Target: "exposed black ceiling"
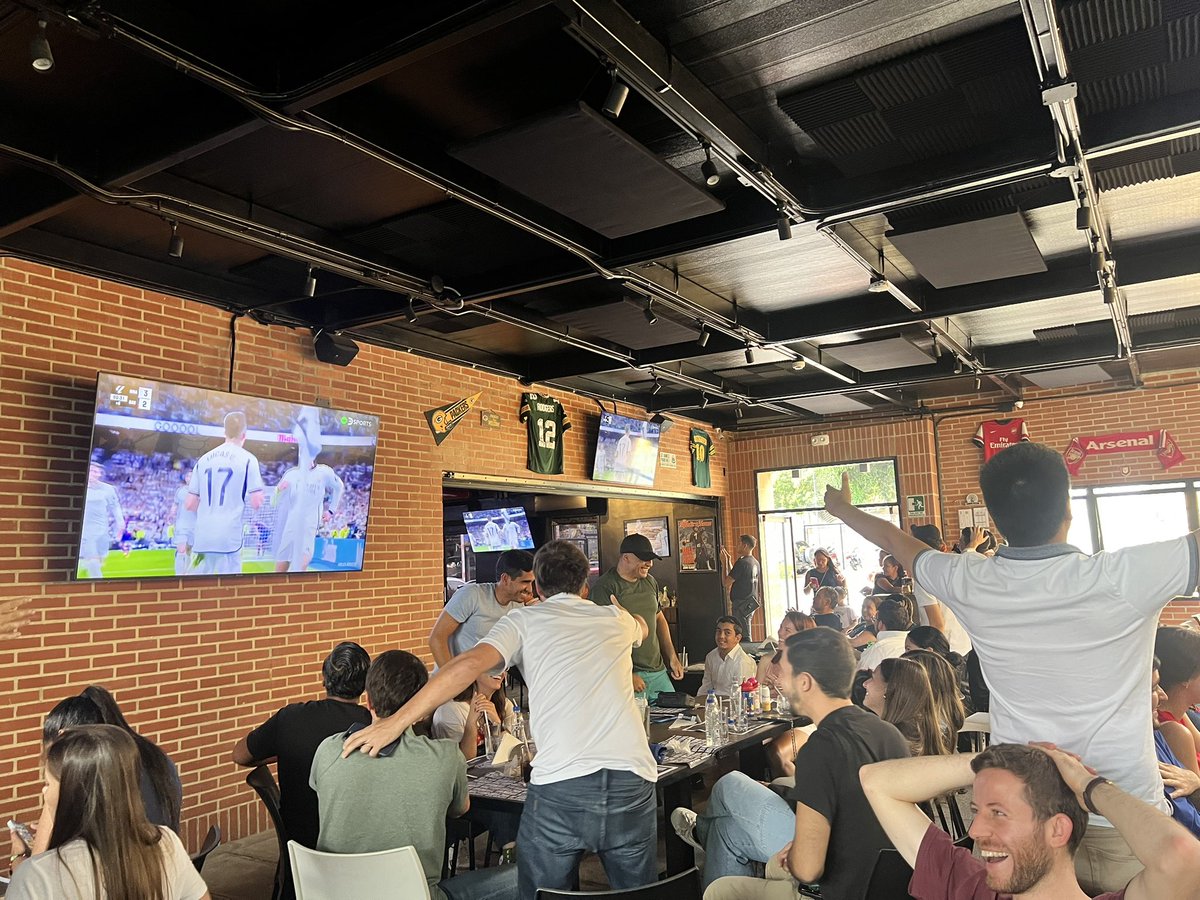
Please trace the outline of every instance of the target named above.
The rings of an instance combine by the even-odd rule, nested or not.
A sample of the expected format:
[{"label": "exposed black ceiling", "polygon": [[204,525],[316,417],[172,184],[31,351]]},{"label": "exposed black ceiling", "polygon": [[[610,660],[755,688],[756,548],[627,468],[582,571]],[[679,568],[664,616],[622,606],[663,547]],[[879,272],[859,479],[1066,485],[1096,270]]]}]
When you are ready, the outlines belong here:
[{"label": "exposed black ceiling", "polygon": [[[275,325],[341,331],[355,338],[735,428],[912,410],[933,397],[970,394],[1009,403],[1031,384],[1100,378],[1135,384],[1147,369],[1175,367],[1200,341],[1200,14],[1194,0],[966,0],[932,5],[922,0],[626,0],[532,0],[341,6],[312,2],[174,4],[136,0],[0,3],[0,250],[193,298]],[[54,68],[35,72],[29,54],[39,17],[46,21]],[[614,76],[632,90],[617,118],[602,115]],[[173,224],[185,241],[182,257],[167,255]],[[318,276],[315,296],[304,291],[310,264]],[[705,183],[710,155],[721,180]]]}]

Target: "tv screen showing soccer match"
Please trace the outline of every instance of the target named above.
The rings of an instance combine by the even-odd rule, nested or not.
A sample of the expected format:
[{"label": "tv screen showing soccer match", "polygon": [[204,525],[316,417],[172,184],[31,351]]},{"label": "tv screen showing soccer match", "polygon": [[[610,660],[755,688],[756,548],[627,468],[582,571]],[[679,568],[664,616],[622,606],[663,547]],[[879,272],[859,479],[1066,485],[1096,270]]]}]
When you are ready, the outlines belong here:
[{"label": "tv screen showing soccer match", "polygon": [[593,474],[594,480],[649,486],[653,485],[657,468],[660,425],[648,421],[633,419],[606,412],[601,415]]},{"label": "tv screen showing soccer match", "polygon": [[478,511],[469,511],[462,513],[472,550],[476,553],[495,552],[513,549],[533,549],[534,545],[525,511],[520,507]]},{"label": "tv screen showing soccer match", "polygon": [[363,563],[379,421],[375,416],[102,373],[98,380],[77,570],[80,580],[310,571],[360,571]]}]

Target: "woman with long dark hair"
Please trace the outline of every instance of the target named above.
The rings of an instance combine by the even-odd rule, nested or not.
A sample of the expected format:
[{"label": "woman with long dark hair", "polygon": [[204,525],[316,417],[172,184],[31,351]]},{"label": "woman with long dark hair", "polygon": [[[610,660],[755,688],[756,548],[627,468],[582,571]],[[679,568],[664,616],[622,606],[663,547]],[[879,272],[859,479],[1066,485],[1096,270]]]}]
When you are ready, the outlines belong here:
[{"label": "woman with long dark hair", "polygon": [[110,724],[71,727],[53,740],[46,752],[44,802],[51,815],[42,820],[49,833],[47,847],[16,867],[6,900],[30,900],[48,897],[106,900],[208,900],[210,895],[177,836],[167,828],[149,823],[139,789],[139,750],[128,732]]},{"label": "woman with long dark hair", "polygon": [[924,668],[912,659],[886,658],[875,669],[871,678],[867,680],[865,706],[896,727],[909,743],[912,756],[941,755],[950,752],[947,744],[942,735],[929,679]]},{"label": "woman with long dark hair", "polygon": [[802,587],[805,594],[809,594],[822,587],[839,587],[846,581],[835,565],[829,552],[821,547],[813,552],[813,567],[806,571]]},{"label": "woman with long dark hair", "polygon": [[966,715],[961,690],[955,670],[946,658],[930,650],[918,649],[906,652],[901,658],[916,661],[925,669],[929,679],[939,722],[939,728],[949,753],[957,746],[959,730],[963,727]]},{"label": "woman with long dark hair", "polygon": [[496,674],[484,673],[452,700],[441,705],[434,713],[431,724],[431,736],[438,739],[450,739],[459,742],[464,756],[469,759],[475,757],[480,746],[484,743],[483,726],[485,716],[490,727],[500,726],[506,730],[512,731],[514,712],[514,705],[507,699],[504,686],[506,672]]},{"label": "woman with long dark hair", "polygon": [[126,732],[133,739],[141,761],[140,792],[145,804],[147,817],[152,824],[166,826],[178,833],[182,800],[182,787],[175,764],[156,744],[135,731],[128,723],[111,693],[101,686],[90,685],[81,694],[58,703],[44,721],[43,740],[47,744],[64,729],[79,725],[105,724],[115,726]]}]

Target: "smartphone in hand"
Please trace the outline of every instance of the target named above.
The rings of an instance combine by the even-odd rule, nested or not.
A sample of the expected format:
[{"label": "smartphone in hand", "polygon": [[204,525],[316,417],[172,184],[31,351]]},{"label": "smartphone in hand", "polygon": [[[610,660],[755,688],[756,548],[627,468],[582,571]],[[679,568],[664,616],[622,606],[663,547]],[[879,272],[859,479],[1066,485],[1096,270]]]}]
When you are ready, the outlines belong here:
[{"label": "smartphone in hand", "polygon": [[34,840],[34,835],[28,825],[10,819],[7,824],[11,832],[17,835],[24,844],[28,851],[32,851]]}]

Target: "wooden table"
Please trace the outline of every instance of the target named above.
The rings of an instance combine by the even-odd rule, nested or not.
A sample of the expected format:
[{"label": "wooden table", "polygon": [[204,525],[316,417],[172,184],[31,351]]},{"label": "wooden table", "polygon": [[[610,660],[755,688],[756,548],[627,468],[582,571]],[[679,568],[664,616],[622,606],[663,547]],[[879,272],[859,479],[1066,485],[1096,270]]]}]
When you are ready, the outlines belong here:
[{"label": "wooden table", "polygon": [[[732,758],[739,769],[754,778],[762,778],[767,768],[765,743],[785,733],[793,726],[794,720],[784,717],[764,717],[754,721],[746,732],[731,734],[729,742],[700,758],[685,764],[664,763],[660,768],[657,783],[657,790],[664,809],[664,838],[668,876],[684,871],[695,864],[694,849],[675,834],[669,820],[671,811],[680,806],[692,808],[692,775],[716,768]],[[526,797],[526,785],[519,780],[510,778],[490,767],[478,766],[469,769],[469,790],[473,807],[517,811],[522,810]],[[703,738],[703,730],[683,731],[670,729],[668,723],[650,725],[650,741],[662,744],[671,737],[679,735]]]}]

